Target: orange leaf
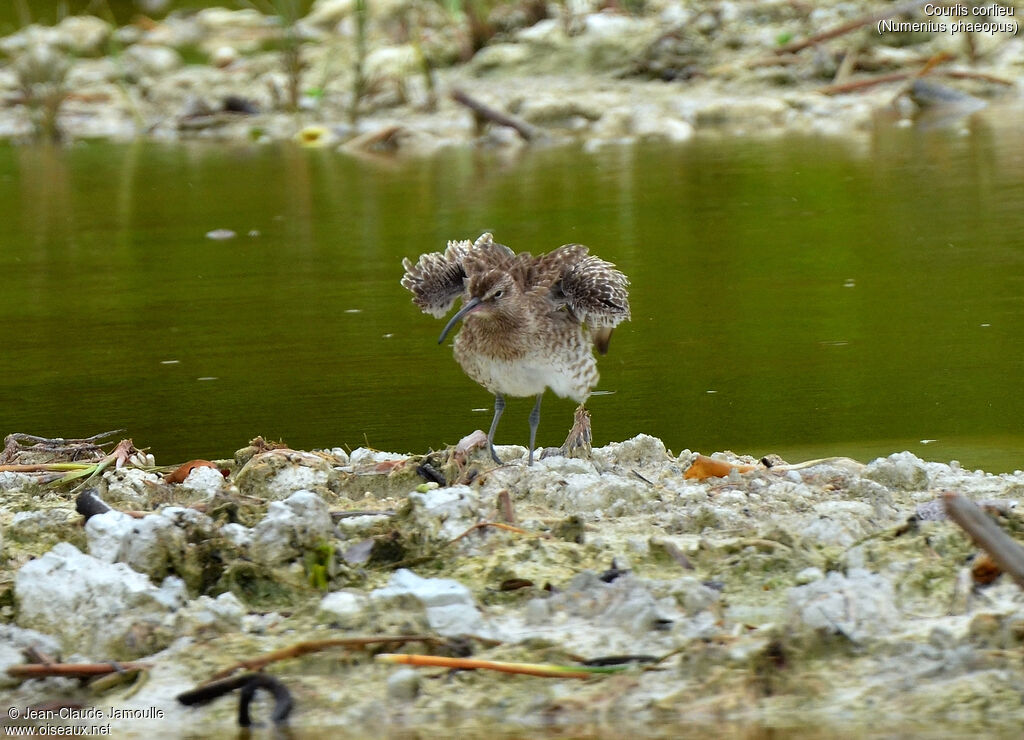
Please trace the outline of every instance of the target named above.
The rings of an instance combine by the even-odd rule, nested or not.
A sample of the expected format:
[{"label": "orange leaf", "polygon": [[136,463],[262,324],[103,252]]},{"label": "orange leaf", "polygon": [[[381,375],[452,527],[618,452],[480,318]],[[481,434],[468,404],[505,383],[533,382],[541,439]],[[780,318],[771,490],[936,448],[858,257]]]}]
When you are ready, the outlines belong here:
[{"label": "orange leaf", "polygon": [[214,463],[204,460],[192,460],[181,465],[175,470],[164,477],[165,483],[182,483],[195,468],[204,467],[211,467],[216,469],[217,467]]},{"label": "orange leaf", "polygon": [[684,479],[693,480],[702,480],[714,477],[726,477],[734,469],[742,473],[750,472],[761,467],[756,465],[730,463],[699,454],[684,475]]}]

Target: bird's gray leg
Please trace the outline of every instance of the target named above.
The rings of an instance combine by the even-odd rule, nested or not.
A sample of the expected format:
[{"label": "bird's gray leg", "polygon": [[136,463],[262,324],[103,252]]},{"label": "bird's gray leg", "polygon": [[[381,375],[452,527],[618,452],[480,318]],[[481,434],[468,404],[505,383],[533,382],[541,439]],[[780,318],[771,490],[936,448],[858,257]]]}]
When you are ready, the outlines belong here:
[{"label": "bird's gray leg", "polygon": [[530,432],[528,465],[532,465],[535,442],[536,432],[539,425],[541,401],[543,393],[537,395],[536,403],[530,414],[529,419]]},{"label": "bird's gray leg", "polygon": [[497,427],[505,406],[505,400],[502,394],[496,393],[495,395],[494,414],[488,435],[488,441],[490,454],[493,460],[499,465],[503,464],[497,455],[493,443]]}]

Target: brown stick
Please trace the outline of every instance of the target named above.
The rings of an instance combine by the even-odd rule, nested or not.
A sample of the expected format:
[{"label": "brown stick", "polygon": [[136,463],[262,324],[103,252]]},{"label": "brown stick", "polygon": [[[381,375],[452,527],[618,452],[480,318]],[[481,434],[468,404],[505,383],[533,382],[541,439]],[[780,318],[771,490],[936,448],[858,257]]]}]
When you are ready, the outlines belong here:
[{"label": "brown stick", "polygon": [[244,660],[218,672],[211,677],[209,681],[216,681],[227,677],[239,670],[258,671],[271,663],[337,647],[353,648],[379,644],[421,642],[431,645],[439,645],[444,642],[436,637],[428,635],[398,635],[328,639],[300,642],[288,647],[269,652],[248,660]]},{"label": "brown stick", "polygon": [[517,521],[514,506],[509,493],[507,490],[501,490],[498,495],[496,501],[498,511],[505,522],[510,524],[515,525]]},{"label": "brown stick", "polygon": [[496,124],[513,128],[525,141],[532,141],[538,137],[538,130],[526,122],[491,108],[458,89],[453,89],[450,95],[453,100],[471,109],[478,118],[486,120]]},{"label": "brown stick", "polygon": [[1024,548],[1001,529],[986,513],[970,500],[963,496],[948,491],[943,493],[943,500],[947,515],[969,534],[974,543],[986,551],[1000,568],[1011,576],[1020,587],[1024,588]]},{"label": "brown stick", "polygon": [[10,677],[28,679],[58,676],[72,678],[87,678],[104,675],[116,672],[125,672],[148,669],[152,667],[150,663],[132,662],[120,663],[111,662],[107,663],[85,663],[73,664],[51,663],[19,664],[8,667],[7,672]]},{"label": "brown stick", "polygon": [[[843,94],[885,83],[905,80],[909,78],[923,76],[918,73],[899,72],[881,75],[871,78],[856,80],[837,85],[832,85],[821,88],[819,92],[826,95]],[[991,75],[965,70],[943,70],[931,73],[931,76],[942,76],[957,79],[971,79],[1003,85],[1014,85],[1013,81]]]},{"label": "brown stick", "polygon": [[855,80],[839,84],[829,85],[820,89],[819,92],[826,95],[842,94],[859,90],[890,82],[902,81],[911,77],[914,73],[902,72],[896,72],[877,76],[871,78]]},{"label": "brown stick", "polygon": [[877,13],[863,16],[819,33],[800,41],[790,43],[775,50],[777,54],[794,53],[827,40],[843,35],[867,25],[898,15],[908,13],[925,4],[925,0],[915,0],[915,1]]},{"label": "brown stick", "polygon": [[625,666],[620,666],[604,670],[574,670],[567,666],[505,662],[465,658],[456,658],[441,656],[409,654],[383,654],[376,657],[381,662],[433,667],[442,667],[465,670],[485,669],[514,674],[556,678],[571,678],[588,679],[604,673],[616,672]]},{"label": "brown stick", "polygon": [[940,74],[955,79],[970,79],[1008,86],[1015,85],[1014,81],[993,75],[965,70],[945,70]]},{"label": "brown stick", "polygon": [[450,541],[445,545],[452,545],[477,530],[492,527],[519,534],[536,536],[542,538],[550,539],[550,535],[546,533],[540,533],[534,532],[518,527],[498,522],[485,521],[474,524],[465,531]]},{"label": "brown stick", "polygon": [[916,81],[927,75],[939,65],[954,58],[949,52],[941,52],[934,55],[915,73],[910,78],[905,84],[901,85],[891,100],[890,105],[895,105],[900,97],[908,93],[913,87]]}]

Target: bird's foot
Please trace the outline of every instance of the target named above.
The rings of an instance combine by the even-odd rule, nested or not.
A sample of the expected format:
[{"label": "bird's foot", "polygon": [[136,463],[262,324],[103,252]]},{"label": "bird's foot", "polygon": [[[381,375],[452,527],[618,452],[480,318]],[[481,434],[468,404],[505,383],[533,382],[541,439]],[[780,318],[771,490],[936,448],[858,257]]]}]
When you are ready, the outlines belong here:
[{"label": "bird's foot", "polygon": [[561,454],[566,457],[589,458],[591,454],[591,445],[592,439],[590,414],[581,403],[574,413],[574,423],[565,441],[560,449]]},{"label": "bird's foot", "polygon": [[493,444],[489,444],[490,455],[493,461],[499,466],[504,465],[503,461],[499,458],[494,448]]}]

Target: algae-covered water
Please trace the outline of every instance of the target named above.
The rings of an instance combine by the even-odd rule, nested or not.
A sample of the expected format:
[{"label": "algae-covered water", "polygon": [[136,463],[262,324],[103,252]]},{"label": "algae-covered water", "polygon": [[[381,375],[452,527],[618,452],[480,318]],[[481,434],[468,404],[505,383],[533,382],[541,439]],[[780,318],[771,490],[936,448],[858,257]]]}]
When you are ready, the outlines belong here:
[{"label": "algae-covered water", "polygon": [[[303,448],[343,445],[414,451],[440,447],[489,422],[491,398],[459,370],[448,347],[436,345],[442,323],[419,313],[398,283],[402,259],[487,230],[517,250],[544,251],[567,242],[583,242],[632,277],[633,320],[616,331],[609,356],[600,359],[602,393],[591,398],[596,445],[644,432],[660,437],[674,450],[777,452],[791,460],[837,454],[866,459],[899,449],[994,471],[1020,469],[1024,311],[1024,140],[999,136],[981,121],[960,132],[888,128],[852,142],[803,137],[696,141],[682,146],[540,147],[517,155],[452,149],[431,160],[364,160],[333,151],[280,146],[79,143],[67,148],[1,147],[0,165],[0,430],[73,438],[120,427],[164,462],[229,455],[257,433]],[[538,442],[559,445],[569,425],[573,404],[547,394]],[[500,443],[525,443],[530,401],[512,399],[497,438]],[[213,229],[233,229],[234,239],[207,239]]]}]

